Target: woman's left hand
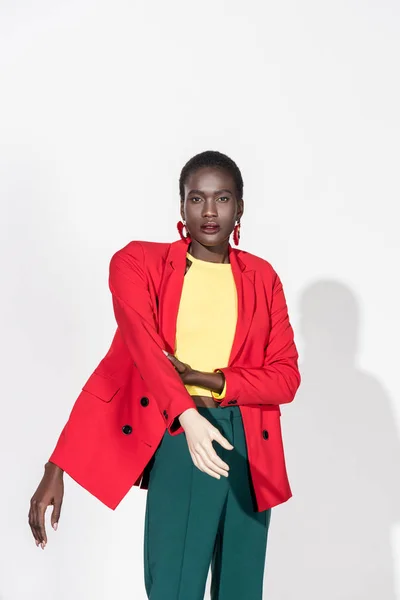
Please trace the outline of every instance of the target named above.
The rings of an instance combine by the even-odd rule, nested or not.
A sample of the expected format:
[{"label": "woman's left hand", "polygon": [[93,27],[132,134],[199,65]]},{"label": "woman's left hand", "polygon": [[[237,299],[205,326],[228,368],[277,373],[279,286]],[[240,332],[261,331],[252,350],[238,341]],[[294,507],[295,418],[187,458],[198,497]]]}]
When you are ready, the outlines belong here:
[{"label": "woman's left hand", "polygon": [[196,371],[191,368],[188,364],[184,363],[179,360],[174,356],[163,350],[164,353],[171,362],[180,376],[184,384],[188,384],[189,386],[193,382]]}]

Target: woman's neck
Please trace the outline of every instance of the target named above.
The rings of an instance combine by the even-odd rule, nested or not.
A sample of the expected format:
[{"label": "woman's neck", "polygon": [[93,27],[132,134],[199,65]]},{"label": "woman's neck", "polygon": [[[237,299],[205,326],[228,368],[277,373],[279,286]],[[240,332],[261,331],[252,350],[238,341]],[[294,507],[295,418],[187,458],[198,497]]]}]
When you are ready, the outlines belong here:
[{"label": "woman's neck", "polygon": [[195,258],[201,260],[209,262],[218,263],[229,263],[229,242],[212,247],[208,247],[204,246],[195,240],[192,240],[188,248],[188,252]]}]

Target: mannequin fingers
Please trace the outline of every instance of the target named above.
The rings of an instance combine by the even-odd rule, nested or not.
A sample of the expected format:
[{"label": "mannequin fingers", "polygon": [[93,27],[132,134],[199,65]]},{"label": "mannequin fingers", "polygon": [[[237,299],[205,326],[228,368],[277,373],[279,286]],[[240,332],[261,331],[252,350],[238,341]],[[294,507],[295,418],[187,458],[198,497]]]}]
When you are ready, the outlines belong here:
[{"label": "mannequin fingers", "polygon": [[[213,469],[217,472],[226,477],[228,477],[230,467],[227,463],[222,460],[215,451],[212,446],[212,449],[204,459],[204,460],[209,467]],[[208,463],[207,461],[208,458]]]},{"label": "mannequin fingers", "polygon": [[220,479],[221,476],[213,470],[208,467],[207,466],[200,455],[198,453],[196,457],[198,464],[198,468],[202,471],[211,476],[215,478]]},{"label": "mannequin fingers", "polygon": [[235,447],[221,434],[221,432],[217,429],[214,433],[213,439],[222,445],[225,449],[231,450]]},{"label": "mannequin fingers", "polygon": [[210,441],[206,448],[201,448],[197,451],[206,467],[215,472],[226,477],[228,476],[229,466],[224,467],[225,463],[220,458],[214,449]]},{"label": "mannequin fingers", "polygon": [[[212,444],[206,448],[209,448],[208,453],[209,458],[218,466],[223,469],[229,471],[229,465],[224,461],[220,457],[215,450],[214,446]],[[224,447],[228,449],[233,449],[233,445],[231,445],[227,439],[216,429],[215,431],[211,433],[211,440],[214,440],[218,442]]]}]

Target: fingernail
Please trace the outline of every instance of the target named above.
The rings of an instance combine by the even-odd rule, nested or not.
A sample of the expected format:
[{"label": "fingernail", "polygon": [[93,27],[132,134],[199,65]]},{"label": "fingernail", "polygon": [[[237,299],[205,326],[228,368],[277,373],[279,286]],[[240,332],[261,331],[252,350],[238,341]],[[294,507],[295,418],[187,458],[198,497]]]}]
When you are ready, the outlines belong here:
[{"label": "fingernail", "polygon": [[165,355],[168,355],[168,352],[164,350],[162,350]]},{"label": "fingernail", "polygon": [[56,524],[55,522],[53,526],[54,530],[57,530],[58,525],[57,521]]}]

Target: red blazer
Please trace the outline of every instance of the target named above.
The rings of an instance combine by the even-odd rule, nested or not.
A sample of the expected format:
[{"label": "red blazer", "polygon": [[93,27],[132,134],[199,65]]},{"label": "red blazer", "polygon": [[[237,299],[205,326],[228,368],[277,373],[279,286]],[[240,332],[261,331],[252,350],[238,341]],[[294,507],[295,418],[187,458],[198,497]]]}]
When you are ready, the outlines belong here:
[{"label": "red blazer", "polygon": [[[187,246],[183,240],[171,243],[132,241],[113,255],[110,262],[109,281],[115,315],[118,326],[108,352],[83,386],[49,460],[63,469],[77,482],[111,509],[115,509],[134,484],[148,490],[148,464],[167,429],[171,435],[185,434],[176,417],[183,411],[195,405],[174,367],[161,349],[174,353],[176,322],[185,271]],[[286,471],[281,431],[279,405],[293,400],[300,383],[300,376],[297,364],[298,357],[281,282],[273,267],[265,260],[242,250],[229,247],[229,256],[238,294],[238,321],[228,366],[219,366],[226,378],[226,395],[219,407],[236,404],[240,407],[246,439],[251,476],[258,512],[287,501],[292,495]]]}]

